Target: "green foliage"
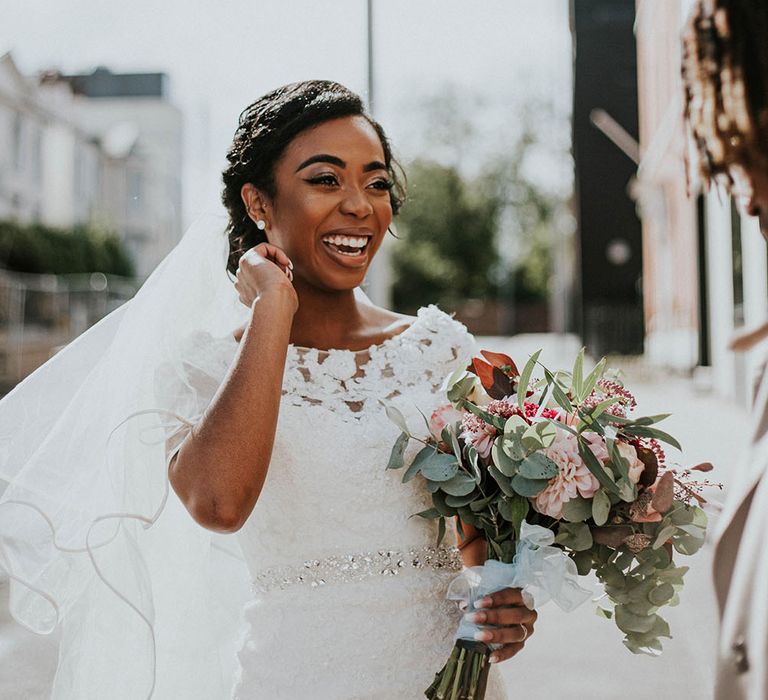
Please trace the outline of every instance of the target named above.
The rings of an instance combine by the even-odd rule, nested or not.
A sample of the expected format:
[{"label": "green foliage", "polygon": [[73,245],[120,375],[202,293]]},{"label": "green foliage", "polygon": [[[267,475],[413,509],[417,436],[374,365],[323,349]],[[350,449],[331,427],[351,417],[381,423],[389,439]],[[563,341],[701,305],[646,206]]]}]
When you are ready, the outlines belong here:
[{"label": "green foliage", "polygon": [[401,240],[393,250],[394,300],[396,309],[412,309],[435,302],[448,309],[453,309],[466,298],[495,297],[498,291],[493,275],[500,259],[496,249],[497,220],[502,204],[494,192],[479,182],[466,180],[455,168],[417,159],[408,169],[409,198],[397,223]]},{"label": "green foliage", "polygon": [[127,277],[135,275],[133,263],[120,240],[114,235],[83,227],[77,227],[68,230],[52,228],[38,224],[24,225],[11,221],[0,221],[0,267],[17,272],[45,274],[67,274],[99,272]]}]

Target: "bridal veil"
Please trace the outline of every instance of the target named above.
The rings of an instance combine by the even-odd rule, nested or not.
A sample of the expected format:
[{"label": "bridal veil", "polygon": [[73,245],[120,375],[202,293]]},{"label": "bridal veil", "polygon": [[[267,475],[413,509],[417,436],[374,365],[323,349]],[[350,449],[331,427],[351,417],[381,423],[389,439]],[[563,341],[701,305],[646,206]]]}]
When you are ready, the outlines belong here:
[{"label": "bridal veil", "polygon": [[234,537],[209,533],[194,522],[172,492],[167,478],[166,447],[198,418],[201,402],[187,378],[194,369],[184,365],[184,340],[199,330],[223,338],[248,318],[226,273],[227,245],[223,218],[201,218],[144,284],[135,297],[71,343],[0,401],[0,500],[0,565],[11,576],[10,610],[17,621],[34,632],[49,633],[61,626],[59,665],[52,691],[52,698],[227,698],[234,673],[236,632],[247,576]]}]

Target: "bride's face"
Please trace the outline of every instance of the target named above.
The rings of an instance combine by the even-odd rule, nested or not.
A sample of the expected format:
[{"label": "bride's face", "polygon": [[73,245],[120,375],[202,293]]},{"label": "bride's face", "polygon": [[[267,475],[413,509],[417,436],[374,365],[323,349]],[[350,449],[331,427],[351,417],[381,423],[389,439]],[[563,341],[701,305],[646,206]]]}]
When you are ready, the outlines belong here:
[{"label": "bride's face", "polygon": [[295,278],[326,290],[352,289],[360,284],[373,257],[381,244],[392,219],[390,196],[390,178],[385,166],[384,152],[378,134],[364,117],[355,116],[331,120],[299,134],[290,144],[276,165],[274,174],[276,195],[267,205],[267,235],[270,242],[283,249],[293,262]]}]

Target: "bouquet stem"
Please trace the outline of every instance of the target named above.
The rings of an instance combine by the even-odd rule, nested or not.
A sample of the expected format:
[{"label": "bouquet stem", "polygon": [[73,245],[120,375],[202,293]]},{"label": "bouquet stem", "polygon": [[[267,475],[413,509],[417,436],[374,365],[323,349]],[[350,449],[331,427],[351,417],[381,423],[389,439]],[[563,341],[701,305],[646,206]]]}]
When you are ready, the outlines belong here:
[{"label": "bouquet stem", "polygon": [[455,644],[450,656],[444,667],[437,673],[433,682],[425,692],[425,696],[430,700],[483,700],[488,682],[490,648],[484,643],[458,639]]}]

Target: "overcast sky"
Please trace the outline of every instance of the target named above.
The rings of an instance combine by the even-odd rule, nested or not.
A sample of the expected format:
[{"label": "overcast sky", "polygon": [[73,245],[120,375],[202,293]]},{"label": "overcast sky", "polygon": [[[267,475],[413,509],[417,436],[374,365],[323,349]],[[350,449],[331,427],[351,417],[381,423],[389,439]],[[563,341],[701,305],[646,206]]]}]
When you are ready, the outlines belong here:
[{"label": "overcast sky", "polygon": [[[163,71],[170,75],[171,98],[185,114],[184,206],[186,223],[198,212],[216,210],[224,155],[240,111],[255,98],[280,84],[310,78],[336,79],[360,93],[366,93],[366,0],[139,0],[0,0],[0,51],[10,49],[19,68],[26,74],[53,67],[73,74],[104,65],[114,71]],[[568,0],[374,0],[376,114],[405,160],[426,150],[423,100],[452,91],[491,150],[505,130],[509,131],[521,105],[552,101],[560,118],[551,139],[567,142],[571,83],[571,45],[568,21]],[[547,169],[559,188],[570,181],[569,161],[560,159]]]}]

